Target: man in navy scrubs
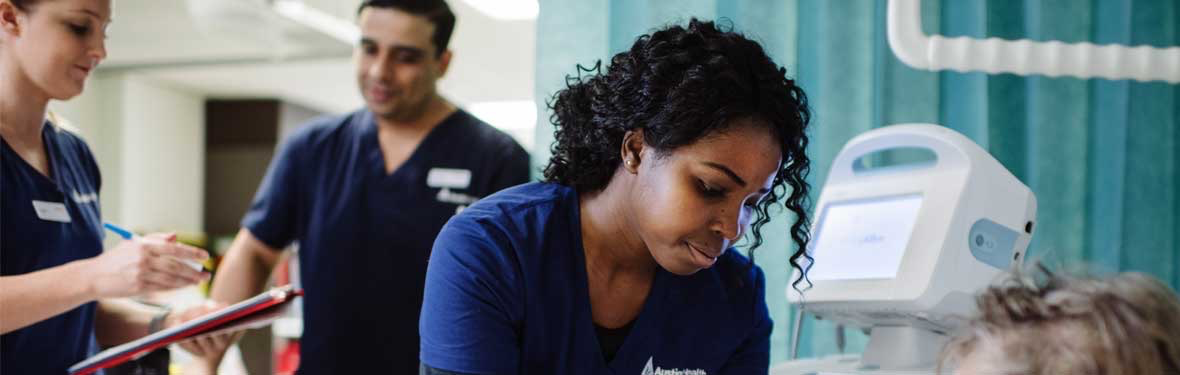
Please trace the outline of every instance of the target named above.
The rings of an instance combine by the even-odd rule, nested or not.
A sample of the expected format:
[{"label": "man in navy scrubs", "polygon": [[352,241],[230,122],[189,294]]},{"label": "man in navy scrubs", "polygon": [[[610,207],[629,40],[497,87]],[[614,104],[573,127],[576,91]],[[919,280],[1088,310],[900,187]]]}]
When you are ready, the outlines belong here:
[{"label": "man in navy scrubs", "polygon": [[[445,100],[436,92],[436,82],[446,71],[452,55],[447,48],[455,17],[443,1],[368,1],[363,2],[358,13],[362,37],[354,55],[366,108],[343,116],[316,120],[287,139],[272,164],[213,283],[212,300],[233,303],[260,292],[282,249],[298,240],[301,280],[305,290],[299,374],[416,373],[418,366],[418,319],[428,258],[433,241],[444,223],[453,215],[483,196],[528,181],[528,154],[514,140]],[[223,352],[228,338],[201,340],[191,345],[198,352]]]}]

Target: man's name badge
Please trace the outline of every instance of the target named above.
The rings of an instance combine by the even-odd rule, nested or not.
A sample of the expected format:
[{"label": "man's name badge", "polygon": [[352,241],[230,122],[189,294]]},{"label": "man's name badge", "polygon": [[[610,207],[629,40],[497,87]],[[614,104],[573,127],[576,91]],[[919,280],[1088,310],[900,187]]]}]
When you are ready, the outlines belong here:
[{"label": "man's name badge", "polygon": [[427,177],[427,185],[432,188],[466,189],[470,184],[472,175],[470,170],[464,169],[433,168],[429,170]]}]

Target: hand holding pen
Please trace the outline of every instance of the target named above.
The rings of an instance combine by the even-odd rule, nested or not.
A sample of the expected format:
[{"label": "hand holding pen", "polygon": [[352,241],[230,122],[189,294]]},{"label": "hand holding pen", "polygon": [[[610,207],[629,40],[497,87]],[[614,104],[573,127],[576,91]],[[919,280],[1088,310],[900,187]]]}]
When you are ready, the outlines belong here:
[{"label": "hand holding pen", "polygon": [[209,278],[209,273],[194,268],[188,262],[195,262],[199,264],[209,256],[203,250],[176,242],[176,234],[153,234],[141,237],[111,224],[103,225],[123,237],[124,241],[94,258],[88,260],[87,272],[91,273],[90,277],[82,279],[90,282],[92,291],[101,298],[123,297],[137,295],[147,292],[173,289],[197,283]]}]

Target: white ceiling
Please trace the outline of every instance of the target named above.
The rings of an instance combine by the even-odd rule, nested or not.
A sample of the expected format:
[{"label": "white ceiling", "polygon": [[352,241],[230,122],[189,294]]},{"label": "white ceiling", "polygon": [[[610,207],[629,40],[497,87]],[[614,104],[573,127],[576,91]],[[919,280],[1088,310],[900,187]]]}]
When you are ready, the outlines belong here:
[{"label": "white ceiling", "polygon": [[103,68],[128,68],[267,58],[279,58],[292,55],[337,55],[349,53],[347,45],[306,27],[284,20],[266,9],[263,0],[116,0],[115,4],[114,19],[109,31],[108,46],[109,56]]},{"label": "white ceiling", "polygon": [[[346,112],[362,105],[355,84],[350,45],[306,26],[282,18],[267,10],[270,0],[116,0],[114,18],[108,41],[109,57],[99,69],[142,75],[210,97],[273,97],[291,101],[326,112]],[[450,4],[458,20],[450,45],[455,55],[449,72],[439,84],[443,94],[462,105],[488,101],[531,100],[533,96],[535,20],[507,21],[493,19],[475,10],[462,1],[450,0]],[[342,21],[352,23],[359,0],[303,0],[304,4]]]}]

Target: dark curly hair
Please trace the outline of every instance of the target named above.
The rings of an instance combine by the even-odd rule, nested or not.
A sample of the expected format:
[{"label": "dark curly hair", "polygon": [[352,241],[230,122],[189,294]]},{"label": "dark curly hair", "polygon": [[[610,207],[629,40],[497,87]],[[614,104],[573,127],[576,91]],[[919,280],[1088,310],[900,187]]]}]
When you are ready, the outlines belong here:
[{"label": "dark curly hair", "polygon": [[[812,260],[805,250],[810,239],[808,228],[809,185],[806,181],[810,163],[805,151],[808,144],[806,129],[811,117],[804,91],[786,76],[786,70],[774,63],[759,44],[732,30],[693,18],[686,27],[675,25],[639,37],[630,50],[615,55],[603,74],[600,60],[591,69],[577,65],[577,76],[567,76],[566,88],[558,91],[550,101],[551,121],[556,127],[552,156],[544,172],[545,180],[571,186],[579,192],[595,192],[604,188],[622,161],[619,154],[624,135],[629,130],[642,129],[645,143],[660,153],[666,153],[724,129],[736,120],[748,119],[771,130],[781,147],[783,158],[769,195],[757,205],[749,256],[753,262],[753,250],[762,244],[761,228],[770,220],[769,208],[785,197],[785,206],[798,218],[789,231],[798,248],[789,261],[802,274],[791,284],[797,288]],[[800,258],[807,258],[807,266],[801,265]]]}]

